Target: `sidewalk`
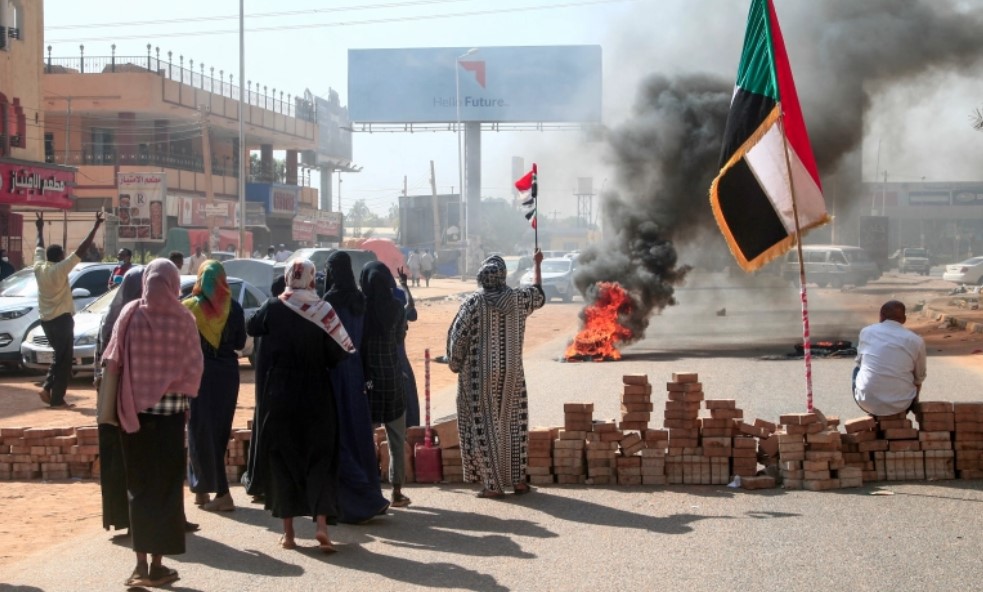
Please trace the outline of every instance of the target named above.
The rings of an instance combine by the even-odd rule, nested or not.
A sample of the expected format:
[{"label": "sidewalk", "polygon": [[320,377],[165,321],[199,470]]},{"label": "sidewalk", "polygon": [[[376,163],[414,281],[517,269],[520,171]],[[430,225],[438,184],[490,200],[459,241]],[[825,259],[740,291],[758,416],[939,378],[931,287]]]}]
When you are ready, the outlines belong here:
[{"label": "sidewalk", "polygon": [[449,277],[431,278],[429,288],[422,279],[419,287],[410,285],[409,288],[415,301],[430,301],[447,299],[448,298],[455,299],[460,296],[472,292],[477,289],[477,283],[475,277],[469,277],[466,281],[462,281],[459,276]]},{"label": "sidewalk", "polygon": [[970,332],[983,333],[983,309],[979,294],[966,293],[935,298],[926,303],[920,314],[940,321],[945,322]]}]

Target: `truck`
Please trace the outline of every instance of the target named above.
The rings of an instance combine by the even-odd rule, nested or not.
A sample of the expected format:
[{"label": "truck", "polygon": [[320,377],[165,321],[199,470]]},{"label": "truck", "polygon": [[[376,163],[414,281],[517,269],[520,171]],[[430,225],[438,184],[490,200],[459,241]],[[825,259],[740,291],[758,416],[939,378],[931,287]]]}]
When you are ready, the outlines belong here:
[{"label": "truck", "polygon": [[912,272],[924,275],[928,275],[931,267],[930,256],[926,248],[918,247],[902,247],[899,252],[898,263],[899,273],[906,273]]}]

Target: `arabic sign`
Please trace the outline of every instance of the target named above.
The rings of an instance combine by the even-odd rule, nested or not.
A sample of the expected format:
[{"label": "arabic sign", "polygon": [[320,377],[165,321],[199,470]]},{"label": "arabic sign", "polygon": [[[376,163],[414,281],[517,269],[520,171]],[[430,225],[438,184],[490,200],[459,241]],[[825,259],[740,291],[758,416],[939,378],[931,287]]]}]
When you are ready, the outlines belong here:
[{"label": "arabic sign", "polygon": [[0,167],[0,203],[27,206],[68,209],[74,206],[70,197],[70,187],[74,185],[75,177],[74,171],[61,168],[51,168],[40,165],[21,164],[14,162],[1,162]]},{"label": "arabic sign", "polygon": [[310,242],[314,240],[314,222],[310,221],[299,216],[293,219],[292,224],[292,239],[296,241],[303,241]]},{"label": "arabic sign", "polygon": [[140,242],[164,242],[166,231],[166,218],[164,214],[164,198],[166,194],[166,175],[162,173],[118,173],[119,198],[117,212],[119,220],[118,236],[121,241]]},{"label": "arabic sign", "polygon": [[265,211],[261,203],[253,202],[246,202],[246,227],[266,227],[266,218]]},{"label": "arabic sign", "polygon": [[178,219],[178,224],[183,227],[205,227],[238,228],[238,204],[232,201],[216,200],[210,205],[205,198],[186,196],[180,196],[179,201],[180,205]]},{"label": "arabic sign", "polygon": [[340,212],[336,212],[318,211],[318,216],[315,222],[315,233],[325,240],[340,240],[340,237],[342,216]]}]

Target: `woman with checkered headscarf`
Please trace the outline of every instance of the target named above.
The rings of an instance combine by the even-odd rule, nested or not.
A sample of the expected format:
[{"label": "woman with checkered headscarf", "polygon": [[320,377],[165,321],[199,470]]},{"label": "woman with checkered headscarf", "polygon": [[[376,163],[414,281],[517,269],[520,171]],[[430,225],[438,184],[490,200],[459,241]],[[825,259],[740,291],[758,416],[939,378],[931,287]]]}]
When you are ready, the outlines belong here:
[{"label": "woman with checkered headscarf", "polygon": [[525,289],[511,289],[506,284],[507,271],[504,260],[498,256],[489,257],[482,264],[477,275],[479,289],[464,300],[449,330],[447,348],[450,369],[458,375],[458,421],[465,481],[483,483],[479,498],[501,498],[508,487],[518,495],[531,491],[525,479],[528,426],[527,394],[522,363],[522,349],[526,318],[545,303],[540,268],[542,253],[537,250],[534,259],[534,285]]}]

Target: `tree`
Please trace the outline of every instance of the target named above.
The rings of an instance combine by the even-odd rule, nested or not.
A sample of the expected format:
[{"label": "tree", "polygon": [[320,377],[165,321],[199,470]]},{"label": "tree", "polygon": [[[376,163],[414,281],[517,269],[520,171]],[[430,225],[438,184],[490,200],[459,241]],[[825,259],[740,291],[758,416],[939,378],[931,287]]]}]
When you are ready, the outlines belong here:
[{"label": "tree", "polygon": [[359,199],[354,202],[350,208],[346,217],[349,222],[350,228],[354,236],[361,236],[363,227],[372,214],[366,204],[364,199]]},{"label": "tree", "polygon": [[983,131],[983,107],[978,107],[975,111],[972,117],[973,119],[973,127],[979,131]]}]

